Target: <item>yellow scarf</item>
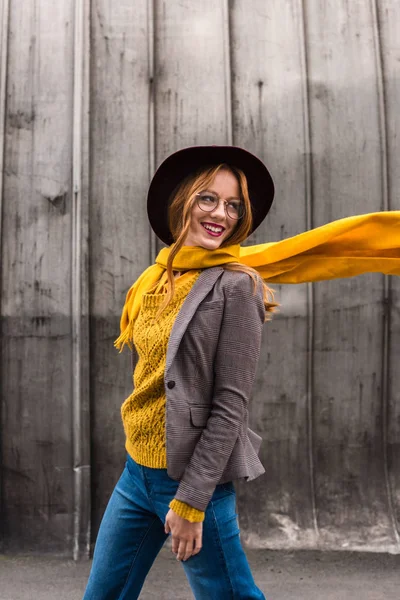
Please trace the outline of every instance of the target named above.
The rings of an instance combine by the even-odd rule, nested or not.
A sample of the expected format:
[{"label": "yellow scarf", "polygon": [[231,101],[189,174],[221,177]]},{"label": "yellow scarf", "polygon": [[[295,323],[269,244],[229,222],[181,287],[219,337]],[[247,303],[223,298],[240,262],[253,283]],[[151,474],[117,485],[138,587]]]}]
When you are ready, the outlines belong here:
[{"label": "yellow scarf", "polygon": [[[342,219],[281,241],[244,247],[233,245],[211,251],[200,247],[183,246],[173,261],[174,270],[202,269],[234,262],[238,262],[256,269],[263,279],[270,283],[301,283],[356,276],[368,272],[379,272],[388,275],[400,275],[400,211],[389,211],[356,216]],[[120,322],[121,334],[114,344],[122,351],[125,343],[131,347],[133,325],[140,308],[142,295],[154,286],[166,268],[171,247],[162,249],[158,255],[155,264],[146,269],[129,290],[127,295]]]}]

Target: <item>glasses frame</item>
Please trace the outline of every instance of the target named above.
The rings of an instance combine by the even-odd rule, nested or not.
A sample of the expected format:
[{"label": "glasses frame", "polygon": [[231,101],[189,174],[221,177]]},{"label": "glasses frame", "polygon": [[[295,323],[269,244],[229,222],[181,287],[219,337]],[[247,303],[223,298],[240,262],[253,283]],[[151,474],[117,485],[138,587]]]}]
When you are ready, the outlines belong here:
[{"label": "glasses frame", "polygon": [[[229,203],[228,201],[222,198],[213,192],[200,192],[195,195],[197,205],[201,211],[206,212],[211,212],[216,209],[219,205],[220,201],[222,200],[224,207],[225,213],[227,217],[233,220],[238,221],[244,217],[245,212],[245,208],[243,202],[240,203],[243,208],[243,213],[238,217],[232,217],[228,212],[227,206]],[[209,210],[204,209],[200,205],[200,197],[205,195],[211,196],[215,196],[218,200],[218,204],[214,207]]]}]

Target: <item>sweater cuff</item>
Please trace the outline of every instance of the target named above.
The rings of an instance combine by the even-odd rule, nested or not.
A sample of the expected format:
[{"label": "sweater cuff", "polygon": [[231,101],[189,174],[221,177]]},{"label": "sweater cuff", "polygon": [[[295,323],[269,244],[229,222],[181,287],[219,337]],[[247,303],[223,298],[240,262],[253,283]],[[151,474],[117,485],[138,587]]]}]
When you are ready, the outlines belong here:
[{"label": "sweater cuff", "polygon": [[184,502],[174,499],[170,502],[169,506],[177,515],[187,520],[192,523],[200,522],[204,522],[205,512],[192,507]]}]

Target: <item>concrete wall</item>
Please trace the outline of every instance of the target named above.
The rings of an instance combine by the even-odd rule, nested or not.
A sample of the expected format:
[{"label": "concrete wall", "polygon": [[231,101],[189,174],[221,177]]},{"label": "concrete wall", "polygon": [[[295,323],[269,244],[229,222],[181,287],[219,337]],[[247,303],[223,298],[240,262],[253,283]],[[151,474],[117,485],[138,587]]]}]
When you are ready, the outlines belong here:
[{"label": "concrete wall", "polygon": [[[277,186],[276,201],[269,217],[249,242],[278,240],[340,217],[377,210],[400,209],[400,166],[395,144],[400,130],[399,38],[400,4],[395,0],[203,0],[194,3],[171,0],[0,0],[0,98],[1,282],[1,542],[4,550],[49,550],[85,557],[124,461],[124,444],[119,407],[132,388],[128,356],[119,356],[113,347],[126,290],[161,248],[148,226],[145,208],[146,188],[157,165],[172,151],[195,143],[233,143],[255,152],[269,165]],[[252,427],[265,438],[261,456],[268,475],[238,488],[241,523],[247,543],[260,546],[400,549],[400,373],[396,367],[400,354],[400,285],[397,279],[372,275],[346,280],[278,288],[281,311],[266,327],[251,412]]]}]

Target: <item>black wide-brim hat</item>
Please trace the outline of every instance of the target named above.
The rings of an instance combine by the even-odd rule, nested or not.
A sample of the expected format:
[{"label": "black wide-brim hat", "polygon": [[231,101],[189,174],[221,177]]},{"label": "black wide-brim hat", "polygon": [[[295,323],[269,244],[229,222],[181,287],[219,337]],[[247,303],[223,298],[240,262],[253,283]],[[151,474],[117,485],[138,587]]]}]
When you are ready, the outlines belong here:
[{"label": "black wide-brim hat", "polygon": [[158,168],[151,182],[148,193],[147,202],[148,219],[153,230],[160,239],[167,245],[171,245],[174,241],[168,226],[168,214],[169,204],[172,200],[171,195],[181,181],[191,173],[202,167],[207,167],[224,163],[242,170],[246,176],[251,204],[253,221],[251,233],[261,224],[271,207],[274,195],[274,186],[272,178],[268,170],[261,160],[249,152],[241,148],[233,146],[195,146],[182,149],[167,157]]}]

